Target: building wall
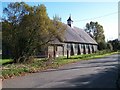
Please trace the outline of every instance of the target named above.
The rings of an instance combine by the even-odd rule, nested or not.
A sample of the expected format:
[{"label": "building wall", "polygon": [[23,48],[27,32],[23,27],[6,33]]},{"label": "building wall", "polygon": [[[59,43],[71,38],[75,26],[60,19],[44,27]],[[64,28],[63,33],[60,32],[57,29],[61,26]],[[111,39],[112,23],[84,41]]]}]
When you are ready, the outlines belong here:
[{"label": "building wall", "polygon": [[90,53],[92,53],[92,45],[89,45],[90,49]]},{"label": "building wall", "polygon": [[88,49],[89,45],[88,44],[84,44],[86,45],[86,54],[88,54]]},{"label": "building wall", "polygon": [[75,51],[74,55],[78,55],[78,44],[74,44],[74,47]]},{"label": "building wall", "polygon": [[56,57],[63,56],[63,46],[57,46],[56,49],[57,47],[56,53]]},{"label": "building wall", "polygon": [[80,55],[81,53],[81,45],[79,43],[77,46],[78,48],[77,55]]},{"label": "building wall", "polygon": [[81,54],[83,54],[83,50],[84,46],[83,44],[80,44],[81,48]]},{"label": "building wall", "polygon": [[49,46],[48,49],[48,56],[49,54],[53,57],[65,56],[63,55],[67,52],[63,52],[65,51],[64,48],[66,47],[62,46],[54,45],[53,46]]},{"label": "building wall", "polygon": [[64,47],[63,55],[66,56],[67,56],[67,44],[65,42]]},{"label": "building wall", "polygon": [[70,54],[71,56],[75,54],[75,48],[73,43],[71,43],[70,46]]},{"label": "building wall", "polygon": [[48,55],[51,55],[53,58],[54,54],[54,46],[48,46]]},{"label": "building wall", "polygon": [[67,55],[70,56],[75,55],[88,54],[93,53],[97,51],[97,45],[85,44],[80,44],[70,43],[66,43],[62,46],[58,45],[50,46],[48,48],[48,55],[51,54],[52,56],[52,57],[67,56]]},{"label": "building wall", "polygon": [[98,46],[96,45],[94,45],[94,48],[95,52],[98,51]]}]

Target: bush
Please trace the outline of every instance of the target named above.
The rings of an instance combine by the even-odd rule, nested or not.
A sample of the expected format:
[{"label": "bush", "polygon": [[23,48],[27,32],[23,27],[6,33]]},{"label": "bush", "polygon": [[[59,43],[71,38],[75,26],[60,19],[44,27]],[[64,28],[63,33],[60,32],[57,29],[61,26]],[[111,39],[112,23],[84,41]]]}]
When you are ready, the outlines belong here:
[{"label": "bush", "polygon": [[98,44],[98,50],[103,50],[107,48],[107,46],[105,42],[101,42],[99,43]]},{"label": "bush", "polygon": [[111,51],[113,51],[113,47],[111,43],[107,43],[107,49]]}]

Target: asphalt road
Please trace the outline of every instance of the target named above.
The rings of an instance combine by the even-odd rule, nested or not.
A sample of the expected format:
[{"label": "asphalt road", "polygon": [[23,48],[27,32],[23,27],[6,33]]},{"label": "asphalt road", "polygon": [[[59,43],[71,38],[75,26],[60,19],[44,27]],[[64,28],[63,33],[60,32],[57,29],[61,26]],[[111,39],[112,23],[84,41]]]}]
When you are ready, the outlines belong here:
[{"label": "asphalt road", "polygon": [[58,69],[49,69],[49,70],[37,73],[30,74],[26,76],[18,77],[17,77],[13,79],[8,79],[3,81],[3,88],[116,88],[116,81],[118,73],[118,68],[117,70],[118,62],[118,55],[112,55],[99,59],[95,59],[82,61],[75,63],[70,64],[63,66]]}]

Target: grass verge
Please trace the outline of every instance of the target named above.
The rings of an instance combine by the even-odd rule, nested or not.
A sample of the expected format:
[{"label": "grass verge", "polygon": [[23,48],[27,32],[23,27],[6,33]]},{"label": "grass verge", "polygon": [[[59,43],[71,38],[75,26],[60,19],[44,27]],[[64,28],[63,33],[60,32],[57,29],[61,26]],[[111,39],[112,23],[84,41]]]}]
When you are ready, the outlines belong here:
[{"label": "grass verge", "polygon": [[13,62],[13,60],[11,59],[0,59],[0,65],[8,64]]},{"label": "grass verge", "polygon": [[[13,64],[15,63],[11,64],[3,65],[2,70],[2,75],[1,77],[3,80],[8,78],[12,78],[16,76],[21,76],[25,75],[29,73],[33,73],[49,69],[50,68],[58,68],[58,67],[69,63],[73,63],[77,62],[81,60],[86,60],[100,58],[114,54],[116,54],[119,52],[115,52],[103,53],[99,52],[94,54],[90,54],[82,55],[72,56],[68,59],[65,58],[67,57],[61,57],[57,58],[54,60],[51,61],[53,62],[49,62],[47,59],[38,59],[40,58],[35,59],[32,63],[26,64],[28,63],[24,64]],[[7,61],[6,59],[4,62],[5,64]],[[11,60],[7,60],[9,61]]]}]

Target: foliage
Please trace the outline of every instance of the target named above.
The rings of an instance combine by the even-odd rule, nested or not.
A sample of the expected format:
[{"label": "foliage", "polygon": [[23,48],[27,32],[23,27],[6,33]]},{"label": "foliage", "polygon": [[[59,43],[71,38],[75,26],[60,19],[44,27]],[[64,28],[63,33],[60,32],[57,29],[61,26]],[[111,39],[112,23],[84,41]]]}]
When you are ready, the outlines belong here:
[{"label": "foliage", "polygon": [[[47,47],[50,43],[52,41],[56,38],[62,40],[62,33],[63,33],[65,29],[63,24],[59,21],[55,19],[53,20],[51,20],[48,16],[46,11],[46,7],[42,4],[37,6],[34,6],[32,7],[28,5],[23,2],[18,2],[14,3],[10,3],[7,8],[4,8],[4,16],[5,16],[7,16],[6,18],[4,17],[3,20],[2,24],[3,36],[3,54],[3,58],[7,56],[13,59],[15,63],[24,62],[29,62],[34,59],[33,56],[35,55],[39,48],[44,47],[42,46]],[[8,54],[5,56],[6,52]]]},{"label": "foliage", "polygon": [[111,43],[107,43],[107,49],[110,49],[108,50],[113,51],[113,47]]},{"label": "foliage", "polygon": [[107,48],[107,46],[106,42],[99,42],[98,44],[98,48],[99,50],[103,50]]},{"label": "foliage", "polygon": [[[3,20],[6,20],[12,23],[12,25],[16,25],[19,24],[22,18],[25,14],[29,14],[30,8],[32,8],[23,2],[14,2],[16,3],[11,3],[6,7],[8,8],[4,8],[3,13]],[[7,16],[7,17],[6,18],[6,16]]]},{"label": "foliage", "polygon": [[120,50],[120,41],[117,40],[119,39],[114,39],[116,40],[111,40],[107,42],[110,43],[112,46],[114,51],[116,51]]},{"label": "foliage", "polygon": [[96,41],[98,44],[98,49],[101,50],[105,49],[106,48],[105,37],[103,27],[102,25],[98,24],[98,22],[94,22],[90,21],[92,22],[86,24],[85,32],[86,31],[95,41],[96,39]]},{"label": "foliage", "polygon": [[63,42],[64,40],[63,35],[64,37],[64,33],[65,31],[67,26],[65,24],[61,23],[61,18],[59,16],[55,15],[53,18],[53,24],[55,28],[56,30],[57,28],[57,32],[56,36],[59,41]]},{"label": "foliage", "polygon": [[27,10],[29,6],[23,2],[17,3],[19,2],[14,3],[10,3],[7,8],[4,8],[3,13],[4,18],[3,16],[2,28],[3,36],[2,40],[3,44],[2,42],[3,46],[3,57],[4,59],[4,54],[8,53],[6,54],[10,56],[8,58],[10,57],[16,60],[15,61],[16,63],[16,61],[19,57],[20,52],[19,54],[20,49],[18,45],[21,45],[22,47],[23,43],[22,46],[20,42],[19,44],[20,39],[19,35],[20,31],[19,29],[19,25],[21,21],[24,16],[24,15],[28,14],[29,10]]}]

